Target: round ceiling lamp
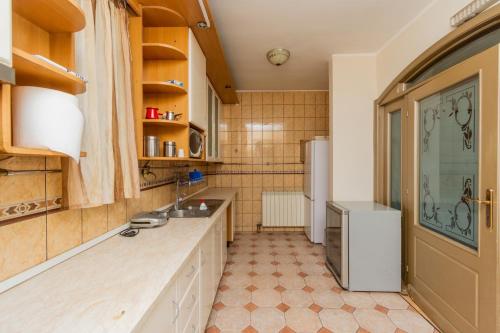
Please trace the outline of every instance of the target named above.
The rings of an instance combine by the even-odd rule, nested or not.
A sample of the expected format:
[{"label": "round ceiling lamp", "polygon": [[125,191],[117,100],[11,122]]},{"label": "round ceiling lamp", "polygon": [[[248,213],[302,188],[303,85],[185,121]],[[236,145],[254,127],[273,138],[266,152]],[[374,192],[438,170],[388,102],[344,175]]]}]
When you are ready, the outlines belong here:
[{"label": "round ceiling lamp", "polygon": [[274,48],[267,52],[267,58],[270,63],[277,66],[281,66],[283,64],[289,59],[290,55],[290,51],[286,49],[280,48]]}]

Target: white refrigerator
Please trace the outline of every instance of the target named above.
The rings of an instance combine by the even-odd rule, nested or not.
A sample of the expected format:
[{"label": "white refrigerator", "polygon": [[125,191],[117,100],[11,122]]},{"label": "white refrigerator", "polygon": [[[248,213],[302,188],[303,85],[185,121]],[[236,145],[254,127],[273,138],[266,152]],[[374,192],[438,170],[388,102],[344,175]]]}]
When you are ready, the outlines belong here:
[{"label": "white refrigerator", "polygon": [[304,215],[304,226],[305,234],[311,242],[325,244],[326,212],[326,204],[328,192],[328,138],[316,138],[313,140],[306,142],[305,147],[304,174]]}]

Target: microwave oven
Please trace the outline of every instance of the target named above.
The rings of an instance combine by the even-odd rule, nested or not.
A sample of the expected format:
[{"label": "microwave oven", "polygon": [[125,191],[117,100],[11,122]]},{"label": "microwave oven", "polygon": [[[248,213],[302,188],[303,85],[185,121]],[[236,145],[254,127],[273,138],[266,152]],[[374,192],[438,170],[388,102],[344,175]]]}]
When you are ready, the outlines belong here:
[{"label": "microwave oven", "polygon": [[202,133],[194,128],[190,128],[189,133],[189,157],[192,158],[202,158],[204,141],[204,137]]}]

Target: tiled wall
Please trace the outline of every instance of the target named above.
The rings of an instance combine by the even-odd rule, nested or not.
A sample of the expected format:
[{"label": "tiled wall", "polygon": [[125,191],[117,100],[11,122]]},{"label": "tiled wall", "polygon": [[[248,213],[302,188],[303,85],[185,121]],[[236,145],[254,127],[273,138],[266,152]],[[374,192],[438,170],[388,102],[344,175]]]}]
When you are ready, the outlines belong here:
[{"label": "tiled wall", "polygon": [[[299,160],[299,140],[328,135],[328,92],[242,92],[239,97],[242,104],[224,106],[220,121],[220,135],[224,165],[208,166],[201,163],[180,164],[164,162],[149,162],[150,169],[157,177],[151,175],[141,179],[141,199],[125,200],[109,205],[87,209],[61,210],[62,196],[62,176],[60,172],[52,173],[41,172],[11,176],[0,176],[0,281],[4,280],[86,242],[126,223],[127,218],[141,211],[152,210],[173,202],[175,198],[175,186],[172,182],[176,172],[186,173],[195,168],[205,173],[207,181],[189,189],[191,194],[206,186],[238,188],[236,211],[236,231],[254,231],[261,220],[261,191],[302,191],[303,167]],[[9,157],[0,155],[0,168],[14,170],[57,170],[61,167],[60,158],[26,157]]]},{"label": "tiled wall", "polygon": [[236,231],[255,231],[261,222],[262,204],[261,195],[262,191],[302,191],[303,175],[303,165],[300,161],[300,140],[311,139],[315,136],[328,136],[328,91],[281,91],[277,92],[239,92],[240,105],[224,105],[223,112],[220,122],[220,138],[224,164],[217,167],[216,186],[238,188]]},{"label": "tiled wall", "polygon": [[[61,172],[51,173],[38,172],[24,175],[0,176],[0,281],[4,280],[101,235],[126,223],[128,218],[141,211],[148,211],[167,205],[175,200],[175,184],[171,183],[176,172],[186,173],[191,169],[196,168],[207,173],[208,167],[204,165],[190,166],[164,162],[153,162],[150,169],[157,177],[150,175],[141,179],[141,199],[123,200],[114,204],[87,209],[61,210],[62,194],[62,176]],[[9,157],[0,155],[0,168],[12,170],[57,170],[61,168],[60,158],[45,158]],[[189,193],[193,193],[206,186],[208,182],[215,184],[215,180],[208,176],[206,182],[183,190]]]}]

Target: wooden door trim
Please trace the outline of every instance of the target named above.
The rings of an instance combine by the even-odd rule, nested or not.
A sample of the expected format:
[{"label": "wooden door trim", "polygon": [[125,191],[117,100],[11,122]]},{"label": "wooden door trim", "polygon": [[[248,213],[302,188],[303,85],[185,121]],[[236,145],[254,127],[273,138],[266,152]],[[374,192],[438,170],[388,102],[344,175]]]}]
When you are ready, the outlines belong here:
[{"label": "wooden door trim", "polygon": [[404,69],[386,88],[377,100],[377,105],[382,105],[395,100],[406,94],[404,83],[421,73],[431,66],[441,58],[469,42],[500,26],[500,6],[493,6],[493,7],[481,13],[454,30],[442,38],[421,54]]}]

